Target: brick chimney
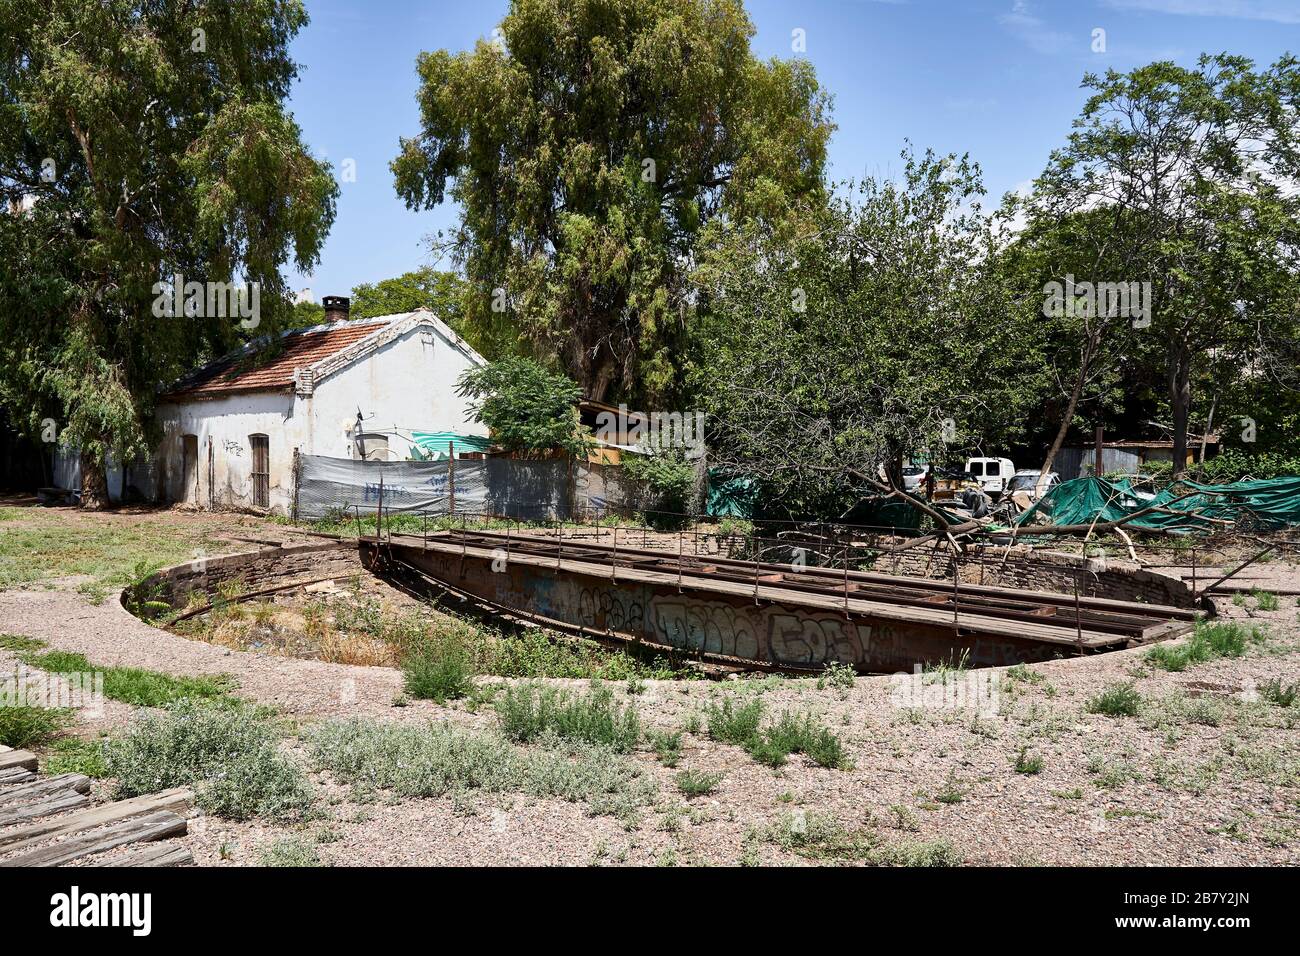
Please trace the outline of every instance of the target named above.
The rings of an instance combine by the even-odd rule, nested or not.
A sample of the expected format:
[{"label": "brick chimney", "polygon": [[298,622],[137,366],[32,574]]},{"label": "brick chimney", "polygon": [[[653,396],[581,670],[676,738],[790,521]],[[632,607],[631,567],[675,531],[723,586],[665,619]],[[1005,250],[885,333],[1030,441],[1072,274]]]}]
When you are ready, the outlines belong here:
[{"label": "brick chimney", "polygon": [[322,297],[322,305],[324,309],[324,318],[326,322],[331,323],[348,320],[350,311],[350,301],[349,297],[328,295]]}]

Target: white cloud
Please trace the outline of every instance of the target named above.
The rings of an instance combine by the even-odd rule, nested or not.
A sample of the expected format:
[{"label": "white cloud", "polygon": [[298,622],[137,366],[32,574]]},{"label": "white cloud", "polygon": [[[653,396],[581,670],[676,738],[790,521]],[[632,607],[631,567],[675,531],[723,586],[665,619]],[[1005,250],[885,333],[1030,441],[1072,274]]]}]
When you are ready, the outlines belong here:
[{"label": "white cloud", "polygon": [[1010,13],[999,16],[999,22],[1010,32],[1023,41],[1036,52],[1047,55],[1061,54],[1074,40],[1070,35],[1050,28],[1043,19],[1034,14],[1027,0],[1014,0]]},{"label": "white cloud", "polygon": [[1300,7],[1295,0],[1103,0],[1104,5],[1114,9],[1137,10],[1180,15],[1218,17],[1266,21],[1289,24],[1300,24]]}]

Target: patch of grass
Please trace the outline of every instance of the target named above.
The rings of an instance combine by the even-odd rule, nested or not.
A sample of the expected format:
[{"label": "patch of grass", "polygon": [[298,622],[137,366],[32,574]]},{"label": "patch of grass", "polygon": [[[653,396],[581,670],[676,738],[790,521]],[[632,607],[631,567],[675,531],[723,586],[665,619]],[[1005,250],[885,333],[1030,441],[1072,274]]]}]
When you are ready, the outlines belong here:
[{"label": "patch of grass", "polygon": [[847,828],[832,816],[820,812],[795,810],[784,813],[776,822],[762,831],[762,838],[782,849],[813,860],[856,861],[879,866],[938,867],[957,865],[961,857],[948,841],[886,843],[864,828]]},{"label": "patch of grass", "polygon": [[1192,635],[1177,644],[1159,644],[1149,649],[1144,659],[1156,666],[1169,671],[1180,672],[1192,665],[1224,657],[1234,658],[1243,656],[1250,644],[1262,643],[1266,637],[1261,629],[1248,627],[1237,621],[1211,621],[1198,623]]},{"label": "patch of grass", "polygon": [[654,750],[660,763],[669,768],[675,767],[680,759],[682,751],[682,732],[669,733],[651,732],[647,736],[648,741]]},{"label": "patch of grass", "polygon": [[21,653],[31,653],[39,650],[47,646],[43,641],[22,635],[0,634],[0,649]]},{"label": "patch of grass", "polygon": [[259,856],[259,864],[265,867],[290,867],[295,868],[318,867],[323,865],[316,847],[316,842],[299,837],[284,837],[274,841],[264,847]]},{"label": "patch of grass", "polygon": [[1261,698],[1278,707],[1287,708],[1292,706],[1300,694],[1300,683],[1284,684],[1280,679],[1274,678],[1258,686],[1258,692]]},{"label": "patch of grass", "polygon": [[713,793],[723,778],[723,774],[706,772],[689,769],[682,771],[676,775],[675,782],[679,791],[688,798],[707,795]]},{"label": "patch of grass", "polygon": [[1256,609],[1263,611],[1276,611],[1279,607],[1278,595],[1257,587],[1251,591],[1256,603]]},{"label": "patch of grass", "polygon": [[35,706],[12,706],[0,704],[0,744],[17,749],[40,745],[51,740],[73,722],[73,715],[70,710]]},{"label": "patch of grass", "polygon": [[445,723],[418,725],[383,723],[358,718],[344,721],[327,721],[309,730],[305,738],[315,764],[362,791],[379,788],[403,797],[432,797],[473,792],[521,792],[540,797],[554,797],[572,802],[587,801],[592,812],[624,816],[651,799],[655,787],[635,763],[606,746],[561,738],[549,732],[536,738],[537,748],[516,748],[501,733],[472,731]]},{"label": "patch of grass", "polygon": [[1030,668],[1027,664],[1021,663],[1008,668],[1005,675],[1009,680],[1032,684],[1036,684],[1040,683],[1045,679],[1042,674]]},{"label": "patch of grass", "polygon": [[941,790],[933,797],[938,803],[951,805],[960,803],[965,801],[965,791],[958,782],[954,774],[950,772]]},{"label": "patch of grass", "polygon": [[763,712],[763,705],[760,700],[754,699],[737,706],[734,698],[726,697],[720,705],[706,704],[708,735],[716,741],[745,747],[758,738]]},{"label": "patch of grass", "polygon": [[1113,717],[1136,716],[1139,712],[1141,704],[1141,696],[1132,682],[1111,685],[1085,703],[1085,712]]},{"label": "patch of grass", "polygon": [[611,689],[594,681],[586,694],[576,694],[527,682],[508,687],[494,703],[502,731],[509,740],[527,743],[549,732],[559,737],[607,746],[617,752],[628,752],[635,747],[641,736],[640,719],[634,707],[617,704]]},{"label": "patch of grass", "polygon": [[817,689],[831,688],[845,694],[854,688],[856,679],[856,671],[851,665],[838,662],[831,662],[826,665],[824,670],[817,680]]},{"label": "patch of grass", "polygon": [[102,778],[108,776],[108,770],[106,758],[106,741],[101,739],[89,740],[72,736],[66,736],[53,741],[42,759],[42,773],[49,775],[54,775],[66,773],[79,773],[92,778]]},{"label": "patch of grass", "polygon": [[958,679],[970,669],[970,649],[963,649],[960,655],[953,654],[949,659],[938,662],[926,662],[923,667],[923,684],[944,684]]},{"label": "patch of grass", "polygon": [[107,768],[110,776],[116,777],[115,798],[138,796],[177,786],[194,787],[197,805],[207,813],[235,820],[263,817],[273,819],[302,818],[310,813],[315,799],[303,770],[281,750],[279,734],[267,716],[251,708],[219,706],[185,697],[168,705],[163,713],[146,715],[107,747]]},{"label": "patch of grass", "polygon": [[413,698],[433,700],[440,704],[452,699],[459,699],[468,695],[474,687],[474,675],[470,657],[464,649],[453,644],[445,643],[440,646],[425,645],[403,657],[402,666],[405,693]]},{"label": "patch of grass", "polygon": [[706,704],[709,736],[714,740],[743,747],[756,761],[774,767],[782,766],[792,753],[803,753],[820,766],[846,770],[850,765],[844,746],[838,737],[809,714],[784,713],[778,721],[767,727],[762,727],[763,705],[759,699],[753,699],[737,706],[735,699],[727,696],[720,704]]},{"label": "patch of grass", "polygon": [[78,674],[103,673],[104,696],[110,699],[122,701],[136,706],[158,708],[179,700],[190,698],[232,700],[228,692],[233,688],[233,680],[227,676],[194,676],[176,677],[158,672],[133,667],[97,667],[82,654],[60,651],[50,651],[45,653],[31,653],[23,655],[24,662],[30,666],[55,674]]}]

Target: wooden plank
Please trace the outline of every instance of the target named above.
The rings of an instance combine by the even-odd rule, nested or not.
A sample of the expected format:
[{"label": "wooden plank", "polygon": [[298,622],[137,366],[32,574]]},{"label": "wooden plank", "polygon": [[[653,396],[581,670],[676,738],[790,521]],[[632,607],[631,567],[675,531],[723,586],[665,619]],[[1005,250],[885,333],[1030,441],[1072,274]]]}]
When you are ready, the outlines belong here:
[{"label": "wooden plank", "polygon": [[0,770],[19,768],[35,772],[38,764],[38,758],[29,751],[9,749],[0,754]]},{"label": "wooden plank", "polygon": [[29,782],[37,778],[37,774],[31,771],[21,767],[15,767],[0,771],[0,793],[4,788]]},{"label": "wooden plank", "polygon": [[95,867],[165,867],[189,865],[193,863],[193,857],[190,851],[178,843],[167,841],[130,849],[124,853],[90,861],[85,865]]},{"label": "wooden plank", "polygon": [[84,794],[69,790],[63,790],[37,797],[31,801],[7,806],[0,811],[0,827],[8,826],[25,821],[53,815],[81,808],[90,803],[90,798]]},{"label": "wooden plank", "polygon": [[0,860],[0,867],[57,866],[79,858],[105,852],[114,848],[136,842],[147,842],[182,835],[187,831],[186,819],[170,811],[158,811],[119,821],[106,827],[76,834],[63,841],[20,855]]},{"label": "wooden plank", "polygon": [[66,773],[44,778],[35,777],[32,781],[0,789],[0,812],[4,811],[13,802],[42,798],[55,791],[68,790],[84,793],[89,792],[90,780],[86,775],[75,773]]},{"label": "wooden plank", "polygon": [[0,852],[18,852],[61,834],[97,827],[131,817],[163,810],[186,813],[193,798],[192,792],[187,788],[175,788],[158,793],[122,800],[18,828],[0,834]]}]

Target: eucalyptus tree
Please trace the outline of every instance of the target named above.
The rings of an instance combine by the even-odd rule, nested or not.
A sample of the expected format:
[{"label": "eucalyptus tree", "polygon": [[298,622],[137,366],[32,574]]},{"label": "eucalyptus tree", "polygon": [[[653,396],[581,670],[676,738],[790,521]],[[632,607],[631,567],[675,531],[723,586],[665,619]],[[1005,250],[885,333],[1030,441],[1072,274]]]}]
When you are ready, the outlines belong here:
[{"label": "eucalyptus tree", "polygon": [[590,398],[603,399],[612,388],[632,397],[661,398],[674,386],[689,309],[687,276],[702,225],[722,215],[737,220],[780,215],[793,201],[820,193],[828,135],[828,101],[806,60],[760,62],[749,50],[754,29],[739,0],[513,0],[492,41],[480,41],[472,51],[422,53],[417,62],[421,127],[392,163],[397,191],[410,208],[433,208],[449,196],[461,206],[460,224],[444,242],[463,266],[474,292],[466,301],[469,322],[490,325],[505,315],[538,355],[558,359]]},{"label": "eucalyptus tree", "polygon": [[[1130,282],[1150,282],[1151,310],[1137,326],[1147,334],[1131,338],[1135,357],[1160,365],[1173,434],[1175,469],[1182,471],[1198,379],[1258,365],[1273,366],[1297,340],[1297,264],[1300,245],[1300,61],[1289,54],[1261,71],[1247,58],[1223,54],[1200,57],[1194,69],[1160,61],[1125,74],[1087,75],[1083,85],[1092,91],[1065,146],[1056,151],[1036,185],[1034,203],[1039,217],[1063,217],[1082,209],[1118,209],[1129,225],[1114,236]],[[1092,221],[1106,229],[1104,216]]]},{"label": "eucalyptus tree", "polygon": [[[300,0],[214,0],[200,4],[113,0],[49,0],[43,3],[0,1],[0,197],[7,210],[0,213],[0,304],[0,401],[14,420],[33,430],[48,416],[66,443],[82,450],[83,503],[93,506],[105,501],[105,457],[128,461],[148,449],[147,427],[157,390],[204,356],[222,351],[249,335],[274,331],[292,312],[281,267],[291,259],[303,271],[314,265],[334,216],[337,188],[328,166],[312,157],[284,103],[297,71],[287,44],[308,21]],[[208,288],[243,286],[258,315],[199,318],[187,300],[182,310],[166,305],[167,285],[178,279]]]}]

